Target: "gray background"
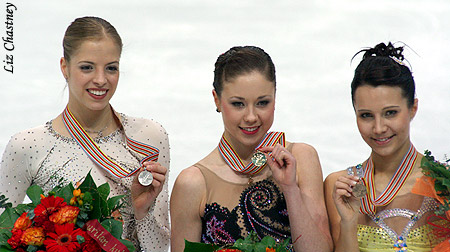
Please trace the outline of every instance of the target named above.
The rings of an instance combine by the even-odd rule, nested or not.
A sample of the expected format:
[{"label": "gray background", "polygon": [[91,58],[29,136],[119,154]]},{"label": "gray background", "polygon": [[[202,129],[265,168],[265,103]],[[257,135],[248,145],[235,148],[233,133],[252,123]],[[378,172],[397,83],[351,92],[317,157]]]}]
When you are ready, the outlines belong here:
[{"label": "gray background", "polygon": [[[272,56],[277,68],[277,93],[276,118],[272,130],[286,131],[288,141],[305,142],[314,146],[319,153],[325,177],[329,173],[360,162],[368,157],[370,150],[358,133],[350,97],[350,82],[361,57],[349,62],[354,53],[364,47],[373,46],[379,42],[402,41],[412,48],[404,50],[416,80],[419,111],[411,126],[411,139],[419,151],[430,150],[440,159],[450,152],[449,115],[450,95],[450,1],[431,0],[427,1],[412,0],[404,1],[381,0],[373,1],[355,0],[323,1],[222,1],[198,0],[142,1],[138,0],[118,1],[80,1],[56,0],[28,1],[10,0],[19,8],[14,14],[14,74],[1,70],[0,114],[2,119],[0,134],[0,151],[3,151],[11,135],[19,131],[42,124],[55,117],[62,111],[67,101],[67,89],[58,64],[63,51],[61,43],[65,29],[76,17],[91,15],[103,17],[114,25],[123,39],[124,47],[120,65],[121,75],[118,89],[111,102],[117,111],[139,117],[152,118],[163,124],[169,134],[171,145],[170,189],[181,170],[191,165],[206,155],[216,146],[223,131],[221,115],[215,112],[212,96],[213,65],[218,55],[234,45],[256,45],[262,47]],[[5,37],[6,1],[0,1],[0,36]],[[7,51],[0,47],[2,62]]]}]

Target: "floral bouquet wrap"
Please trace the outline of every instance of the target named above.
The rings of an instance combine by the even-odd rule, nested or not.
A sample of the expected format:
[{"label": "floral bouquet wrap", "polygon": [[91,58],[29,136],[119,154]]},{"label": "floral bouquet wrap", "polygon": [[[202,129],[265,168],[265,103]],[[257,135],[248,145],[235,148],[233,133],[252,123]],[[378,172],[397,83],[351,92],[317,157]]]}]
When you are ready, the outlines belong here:
[{"label": "floral bouquet wrap", "polygon": [[184,252],[286,252],[293,251],[290,243],[290,239],[287,239],[280,243],[273,238],[269,236],[263,237],[261,240],[256,233],[252,232],[244,239],[238,239],[234,244],[225,246],[221,246],[210,244],[201,243],[185,241],[185,247]]},{"label": "floral bouquet wrap", "polygon": [[14,208],[10,203],[6,203],[6,199],[2,194],[0,198],[0,207],[6,209],[0,216],[0,252],[7,251],[17,251],[38,252],[42,251],[59,252],[66,252],[85,251],[89,252],[100,251],[128,251],[133,252],[135,249],[131,241],[121,239],[123,222],[119,219],[113,217],[123,205],[123,195],[108,198],[111,189],[107,183],[97,187],[89,173],[83,182],[76,187],[71,184],[64,186],[57,186],[45,196],[42,189],[35,184],[27,189],[27,194],[32,203],[20,204]]},{"label": "floral bouquet wrap", "polygon": [[450,252],[450,171],[449,160],[447,160],[443,163],[438,161],[432,156],[430,151],[426,150],[425,155],[421,162],[422,171],[425,175],[418,179],[411,192],[421,195],[434,198],[440,203],[438,208],[433,216],[429,216],[440,219],[439,224],[435,222],[428,222],[433,227],[433,235],[439,239],[443,239],[445,240],[433,248],[432,252]]}]

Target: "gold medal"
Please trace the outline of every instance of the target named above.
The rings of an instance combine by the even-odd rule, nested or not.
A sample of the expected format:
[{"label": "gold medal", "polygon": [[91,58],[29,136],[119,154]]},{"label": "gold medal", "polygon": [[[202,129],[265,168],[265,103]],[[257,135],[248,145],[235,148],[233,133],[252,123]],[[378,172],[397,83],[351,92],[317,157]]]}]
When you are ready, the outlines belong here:
[{"label": "gold medal", "polygon": [[138,180],[140,184],[144,186],[148,186],[152,184],[153,178],[153,176],[150,171],[144,170],[138,175]]},{"label": "gold medal", "polygon": [[253,154],[252,159],[251,159],[253,164],[258,167],[264,166],[267,160],[266,157],[263,152],[258,151],[257,152]]}]

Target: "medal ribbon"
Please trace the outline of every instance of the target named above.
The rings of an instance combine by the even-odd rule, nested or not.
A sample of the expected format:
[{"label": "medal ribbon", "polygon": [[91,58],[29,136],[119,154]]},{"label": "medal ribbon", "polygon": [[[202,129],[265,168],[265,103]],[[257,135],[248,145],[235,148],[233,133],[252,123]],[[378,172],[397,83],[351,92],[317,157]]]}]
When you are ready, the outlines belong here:
[{"label": "medal ribbon", "polygon": [[[235,171],[245,174],[253,175],[257,173],[263,169],[265,165],[259,166],[261,167],[256,166],[251,162],[245,167],[239,155],[235,152],[233,148],[226,138],[223,135],[218,146],[218,150],[228,165]],[[284,132],[268,132],[264,137],[262,141],[260,142],[256,148],[257,149],[268,146],[274,146],[279,142],[284,148],[285,144],[285,136]]]},{"label": "medal ribbon", "polygon": [[[62,115],[62,118],[65,125],[70,134],[85,152],[91,160],[112,175],[119,178],[124,178],[132,175],[140,169],[138,167],[130,173],[101,151],[99,147],[92,139],[82,127],[70,111],[67,106]],[[130,138],[125,135],[127,144],[129,148],[145,156],[140,162],[141,167],[145,161],[157,161],[159,155],[159,151],[157,148],[150,145],[139,142]]]},{"label": "medal ribbon", "polygon": [[371,156],[366,163],[364,176],[362,179],[368,189],[368,193],[361,200],[361,205],[360,212],[369,215],[374,215],[376,206],[384,206],[389,204],[393,200],[400,190],[413,170],[414,165],[417,159],[418,153],[414,146],[411,144],[409,149],[403,158],[402,162],[386,187],[382,193],[376,198],[376,193],[374,179],[374,166],[373,161]]}]

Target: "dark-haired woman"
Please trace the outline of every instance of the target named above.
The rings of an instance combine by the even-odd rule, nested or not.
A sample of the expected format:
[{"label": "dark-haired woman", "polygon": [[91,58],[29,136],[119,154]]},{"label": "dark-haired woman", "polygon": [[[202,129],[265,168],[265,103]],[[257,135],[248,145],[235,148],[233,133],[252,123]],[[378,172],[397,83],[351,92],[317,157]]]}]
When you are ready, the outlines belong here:
[{"label": "dark-haired woman", "polygon": [[217,148],[197,163],[181,172],[175,183],[171,197],[171,249],[176,252],[183,251],[185,240],[221,245],[234,243],[237,239],[245,237],[252,231],[260,237],[271,236],[280,241],[291,238],[296,251],[331,251],[331,241],[323,194],[322,173],[317,153],[314,148],[306,144],[285,142],[283,132],[268,132],[273,123],[275,103],[275,67],[269,55],[257,46],[232,47],[225,53],[219,56],[215,64],[213,96],[217,112],[221,112],[225,130]]},{"label": "dark-haired woman", "polygon": [[[167,251],[169,238],[168,215],[168,196],[165,176],[169,162],[169,151],[167,134],[160,124],[150,120],[131,117],[114,111],[109,103],[118,85],[119,73],[119,63],[122,47],[121,38],[113,26],[105,20],[95,17],[78,18],[67,28],[63,42],[64,55],[61,59],[60,66],[69,90],[69,101],[64,111],[54,119],[41,126],[21,132],[13,136],[7,146],[3,156],[0,171],[0,192],[8,197],[14,205],[21,203],[29,186],[33,184],[41,186],[46,193],[61,182],[64,184],[80,182],[90,172],[97,185],[108,183],[111,188],[111,196],[126,194],[126,208],[121,209],[124,225],[123,237],[133,241],[138,250],[141,248],[147,251]],[[151,185],[145,186],[139,183],[137,177],[129,174],[140,174],[144,169],[152,173],[154,179]],[[159,152],[158,163],[146,158]],[[94,159],[94,152],[103,153],[100,158]],[[146,154],[137,147],[150,149]],[[84,142],[75,139],[89,139]],[[148,160],[140,166],[141,160]]]},{"label": "dark-haired woman", "polygon": [[372,150],[369,158],[361,163],[342,171],[330,174],[325,181],[326,200],[332,235],[336,252],[367,251],[429,251],[438,242],[431,234],[427,219],[436,207],[436,200],[411,193],[416,178],[422,177],[420,165],[423,155],[416,150],[410,138],[410,124],[418,110],[418,101],[415,97],[415,84],[409,68],[403,64],[402,47],[394,47],[391,43],[387,45],[382,43],[372,48],[364,50],[364,57],[357,67],[351,86],[352,99],[359,131],[363,139]]}]

